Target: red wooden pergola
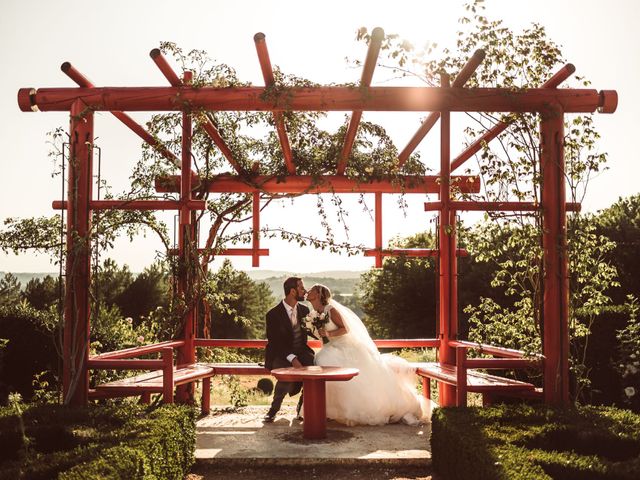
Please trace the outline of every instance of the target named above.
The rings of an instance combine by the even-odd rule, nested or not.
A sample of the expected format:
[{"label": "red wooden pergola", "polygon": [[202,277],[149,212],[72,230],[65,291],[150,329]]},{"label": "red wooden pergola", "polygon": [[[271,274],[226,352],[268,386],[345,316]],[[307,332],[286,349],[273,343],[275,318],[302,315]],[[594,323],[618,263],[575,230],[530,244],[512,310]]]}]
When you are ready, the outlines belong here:
[{"label": "red wooden pergola", "polygon": [[[568,63],[540,87],[515,91],[497,88],[463,88],[484,57],[483,51],[476,52],[452,82],[443,74],[440,87],[370,87],[371,81],[384,33],[380,28],[374,30],[358,88],[329,86],[288,89],[285,103],[264,94],[274,79],[264,34],[256,34],[254,40],[266,86],[222,88],[190,86],[190,71],[180,79],[157,48],[150,55],[171,86],[163,87],[96,87],[68,62],[61,68],[79,87],[70,88],[22,88],[17,95],[21,111],[67,111],[70,115],[70,154],[67,201],[53,202],[54,208],[67,210],[67,243],[63,391],[67,404],[86,405],[88,395],[91,244],[88,240],[92,212],[107,209],[177,210],[179,214],[178,255],[185,256],[185,239],[194,237],[195,227],[192,212],[205,209],[205,202],[192,198],[193,185],[200,181],[191,170],[191,141],[193,120],[199,122],[238,174],[213,177],[205,186],[209,192],[253,193],[253,239],[251,248],[225,249],[221,255],[250,255],[255,267],[268,250],[260,247],[260,192],[297,194],[325,192],[346,193],[375,193],[375,245],[364,254],[375,257],[375,266],[380,267],[385,256],[402,255],[439,257],[439,337],[420,344],[438,347],[440,364],[456,365],[455,346],[465,344],[458,339],[457,257],[465,253],[456,247],[455,218],[457,211],[542,211],[543,221],[544,279],[543,332],[544,401],[550,404],[565,405],[569,400],[568,274],[566,236],[566,212],[579,209],[579,205],[566,202],[563,143],[565,113],[592,112],[613,113],[617,106],[617,92],[588,89],[556,89],[576,69]],[[400,111],[431,112],[397,159],[401,167],[432,127],[440,120],[440,173],[436,176],[409,177],[404,193],[438,194],[438,201],[425,204],[425,210],[439,212],[439,249],[385,249],[382,240],[382,194],[401,193],[398,183],[383,180],[364,183],[347,178],[345,171],[363,111]],[[485,202],[453,201],[452,186],[464,192],[480,192],[479,178],[472,176],[451,176],[456,169],[509,126],[501,122],[452,160],[450,152],[450,112],[538,112],[540,116],[540,167],[542,172],[541,205],[524,202]],[[108,111],[180,168],[180,175],[156,181],[158,192],[179,192],[179,200],[94,200],[92,184],[94,111]],[[192,114],[199,109],[214,111],[272,111],[288,175],[284,178],[254,177],[249,182],[213,124],[205,116]],[[320,184],[310,176],[297,175],[282,111],[352,111],[339,163],[334,174],[321,177]],[[156,139],[127,115],[126,111],[183,112],[182,157],[178,158],[159,143]],[[178,364],[193,364],[196,345],[216,345],[216,340],[195,339],[195,316],[192,308],[186,315],[183,338],[162,346],[178,346]],[[455,405],[455,387],[440,383],[440,405]],[[139,347],[139,354],[161,350],[152,346]],[[395,346],[413,346],[416,341],[396,341]]]}]

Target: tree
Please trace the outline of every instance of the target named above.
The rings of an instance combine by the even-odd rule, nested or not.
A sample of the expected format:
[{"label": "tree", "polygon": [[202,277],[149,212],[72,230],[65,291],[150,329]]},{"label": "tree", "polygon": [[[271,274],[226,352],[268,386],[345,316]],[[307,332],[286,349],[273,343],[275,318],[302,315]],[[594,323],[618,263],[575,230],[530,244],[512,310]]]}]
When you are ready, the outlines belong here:
[{"label": "tree", "polygon": [[640,194],[625,198],[621,198],[610,207],[600,212],[595,219],[595,230],[598,234],[603,235],[615,243],[615,247],[607,254],[607,259],[617,269],[620,288],[612,289],[608,292],[616,303],[620,304],[626,301],[627,295],[631,294],[640,299],[640,279],[637,274],[640,269],[640,259],[638,255],[640,248]]},{"label": "tree", "polygon": [[215,338],[264,338],[265,332],[265,320],[267,311],[273,306],[274,300],[268,285],[263,282],[256,283],[244,272],[235,270],[229,260],[225,260],[219,270],[211,274],[207,279],[206,299],[211,309],[211,321],[210,326],[205,323],[205,328],[209,327],[212,334]]},{"label": "tree", "polygon": [[[358,293],[363,310],[366,314],[365,322],[373,336],[391,338],[433,338],[436,334],[435,314],[436,310],[436,278],[433,259],[410,259],[403,257],[385,259],[382,269],[372,269],[363,274],[358,285]],[[404,239],[396,239],[394,246],[402,248],[434,248],[435,242],[433,235],[426,233],[417,235]]]},{"label": "tree", "polygon": [[166,263],[159,262],[155,262],[136,277],[117,297],[117,304],[125,317],[132,317],[136,323],[140,317],[147,315],[153,310],[159,307],[167,308],[170,294],[169,272]]},{"label": "tree", "polygon": [[20,301],[20,289],[21,285],[16,276],[10,273],[6,273],[3,278],[0,279],[0,306],[7,306],[14,305]]},{"label": "tree", "polygon": [[34,278],[28,281],[22,294],[22,295],[36,310],[45,310],[53,306],[58,304],[61,295],[59,279],[48,275],[42,279]]},{"label": "tree", "polygon": [[[462,69],[475,50],[482,48],[487,56],[464,86],[514,88],[540,87],[564,62],[560,49],[547,35],[543,26],[535,23],[518,34],[506,27],[501,20],[489,20],[485,14],[482,0],[475,0],[465,6],[467,14],[459,20],[462,25],[455,42],[455,52],[431,43],[420,51],[396,35],[389,36],[383,46],[394,73],[423,81],[430,85],[439,85],[442,72],[454,75]],[[507,340],[533,351],[540,351],[540,333],[544,320],[541,313],[542,252],[539,246],[542,229],[541,211],[523,214],[488,214],[486,227],[491,235],[470,237],[466,246],[475,258],[498,267],[491,285],[501,287],[512,302],[504,307],[491,298],[483,298],[479,304],[466,309],[471,325],[470,338],[491,343]],[[469,122],[465,131],[470,143],[499,122],[508,123],[508,128],[493,142],[484,144],[476,160],[485,190],[482,195],[470,195],[465,198],[489,201],[528,201],[540,204],[541,176],[539,161],[539,119],[537,114],[513,114],[498,116],[490,113],[468,114]],[[611,247],[605,238],[580,229],[590,224],[575,214],[569,221],[569,249],[572,283],[581,287],[580,291],[572,290],[569,316],[574,340],[581,342],[590,331],[590,325],[577,316],[577,309],[585,298],[581,291],[588,291],[596,295],[588,301],[596,310],[611,301],[605,293],[613,282],[611,269],[603,255]],[[602,168],[608,157],[597,150],[598,134],[594,127],[592,115],[566,115],[565,120],[565,139],[566,178],[572,201],[584,198],[590,177]],[[571,360],[572,370],[579,387],[585,379],[584,354],[574,342]],[[362,28],[357,36],[364,41],[371,40],[368,31]],[[489,243],[489,239],[508,239],[509,245]],[[584,78],[575,77],[583,86],[590,85]],[[584,274],[596,271],[604,274],[588,276]]]}]

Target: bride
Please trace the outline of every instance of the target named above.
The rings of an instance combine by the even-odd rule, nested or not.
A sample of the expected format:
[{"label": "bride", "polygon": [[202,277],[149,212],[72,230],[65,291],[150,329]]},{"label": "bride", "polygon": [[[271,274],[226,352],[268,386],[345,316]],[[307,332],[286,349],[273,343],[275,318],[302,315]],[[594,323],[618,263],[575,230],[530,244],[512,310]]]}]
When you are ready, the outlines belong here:
[{"label": "bride", "polygon": [[417,394],[415,387],[416,377],[414,368],[402,358],[391,355],[381,355],[358,316],[348,308],[331,298],[331,291],[324,285],[316,284],[308,291],[307,298],[317,313],[326,313],[328,320],[324,327],[318,328],[317,332],[329,340],[315,356],[315,364],[321,366],[330,366],[353,367],[359,369],[359,375],[347,382],[326,382],[326,403],[327,417],[347,425],[378,425],[402,421],[412,425],[429,419],[431,406],[427,399]]}]

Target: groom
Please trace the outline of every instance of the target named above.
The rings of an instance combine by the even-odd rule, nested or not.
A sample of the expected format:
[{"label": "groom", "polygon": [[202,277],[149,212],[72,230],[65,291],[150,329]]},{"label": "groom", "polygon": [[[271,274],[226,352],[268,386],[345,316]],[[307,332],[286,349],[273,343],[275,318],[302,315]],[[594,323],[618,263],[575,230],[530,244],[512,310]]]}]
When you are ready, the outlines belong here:
[{"label": "groom", "polygon": [[[265,354],[265,365],[267,369],[272,370],[277,368],[311,366],[314,361],[314,352],[307,344],[307,334],[301,327],[302,319],[309,313],[309,309],[298,302],[303,300],[306,292],[302,279],[297,277],[290,277],[284,283],[285,298],[266,314],[267,344]],[[302,388],[302,382],[284,382],[278,381],[275,386],[273,399],[270,409],[263,421],[268,423],[273,422],[287,392],[291,396],[296,395]],[[297,408],[298,417],[302,403],[302,395]]]}]

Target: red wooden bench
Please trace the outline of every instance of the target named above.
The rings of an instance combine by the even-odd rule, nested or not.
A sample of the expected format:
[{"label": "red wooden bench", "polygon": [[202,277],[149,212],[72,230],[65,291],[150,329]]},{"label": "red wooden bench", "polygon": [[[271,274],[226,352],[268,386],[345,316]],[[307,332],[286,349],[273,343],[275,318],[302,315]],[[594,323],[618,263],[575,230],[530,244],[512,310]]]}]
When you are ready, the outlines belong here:
[{"label": "red wooden bench", "polygon": [[[430,399],[430,378],[456,387],[456,406],[467,406],[467,392],[483,393],[483,405],[490,404],[495,394],[505,394],[533,398],[541,397],[542,392],[532,384],[482,372],[476,369],[495,369],[506,370],[530,368],[540,368],[541,358],[524,358],[521,352],[504,348],[473,344],[469,342],[455,341],[450,344],[456,348],[456,365],[451,365],[436,363],[424,363],[416,364],[416,372],[423,380],[423,391],[426,397]],[[503,358],[467,358],[467,351],[470,347]]]}]

